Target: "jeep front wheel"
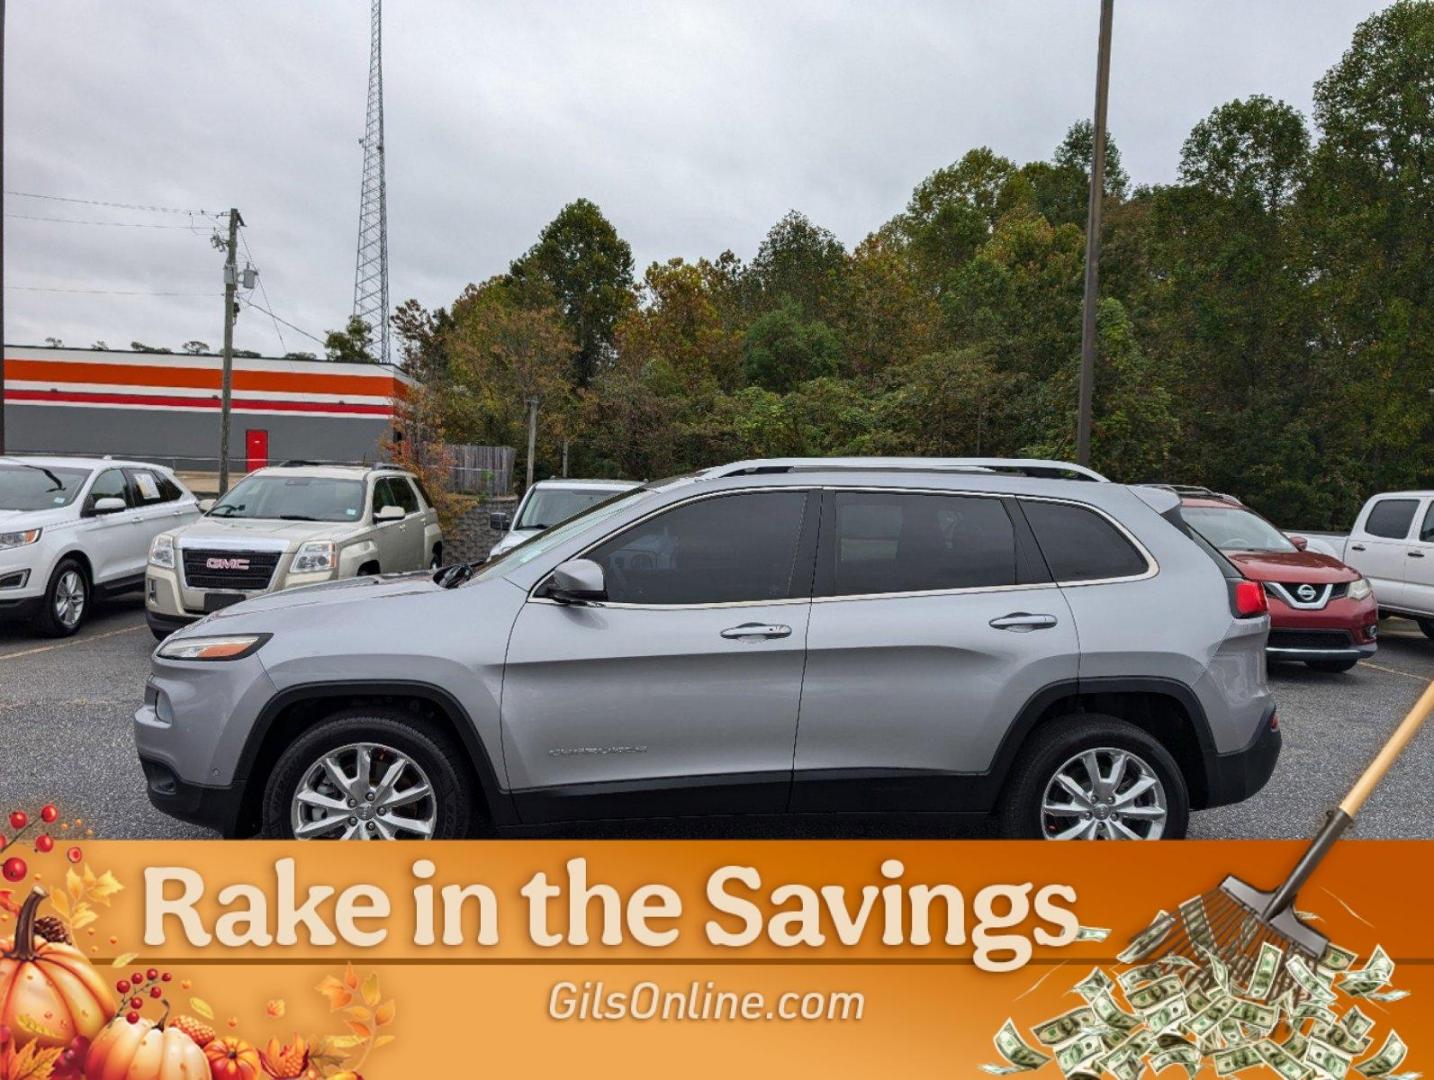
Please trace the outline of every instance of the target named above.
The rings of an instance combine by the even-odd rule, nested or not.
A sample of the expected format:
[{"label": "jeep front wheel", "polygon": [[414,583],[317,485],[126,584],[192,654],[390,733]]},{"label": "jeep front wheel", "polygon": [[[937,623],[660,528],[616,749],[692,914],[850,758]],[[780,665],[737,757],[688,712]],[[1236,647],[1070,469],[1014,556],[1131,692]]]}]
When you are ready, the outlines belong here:
[{"label": "jeep front wheel", "polygon": [[1000,808],[1002,830],[1007,837],[1058,840],[1085,839],[1135,840],[1180,839],[1186,834],[1189,814],[1189,796],[1181,771],[1167,750],[1145,731],[1124,720],[1090,713],[1053,720],[1039,729],[1021,753],[1013,769]]},{"label": "jeep front wheel", "polygon": [[468,835],[472,811],[469,789],[459,770],[460,752],[442,730],[417,717],[395,710],[358,709],[338,714],[310,729],[281,755],[266,787],[263,806],[263,835],[278,838],[364,840],[453,839]]}]

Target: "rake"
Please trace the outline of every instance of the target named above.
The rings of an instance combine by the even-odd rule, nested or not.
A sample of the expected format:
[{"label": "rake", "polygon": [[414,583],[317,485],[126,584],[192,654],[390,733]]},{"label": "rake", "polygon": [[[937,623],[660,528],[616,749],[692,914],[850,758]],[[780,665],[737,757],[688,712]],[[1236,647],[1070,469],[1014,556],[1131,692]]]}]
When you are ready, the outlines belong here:
[{"label": "rake", "polygon": [[1306,993],[1287,968],[1289,957],[1300,956],[1312,973],[1329,945],[1329,938],[1300,920],[1293,907],[1297,894],[1338,839],[1352,823],[1363,804],[1434,709],[1434,680],[1427,688],[1318,833],[1282,884],[1272,891],[1262,891],[1233,875],[1226,877],[1217,889],[1182,904],[1178,916],[1172,916],[1166,938],[1147,949],[1146,961],[1178,957],[1197,962],[1190,975],[1190,982],[1209,984],[1215,981],[1206,960],[1213,955],[1227,968],[1230,985],[1248,986],[1265,943],[1281,950],[1279,969],[1263,998],[1271,1002],[1290,989],[1300,998]]}]

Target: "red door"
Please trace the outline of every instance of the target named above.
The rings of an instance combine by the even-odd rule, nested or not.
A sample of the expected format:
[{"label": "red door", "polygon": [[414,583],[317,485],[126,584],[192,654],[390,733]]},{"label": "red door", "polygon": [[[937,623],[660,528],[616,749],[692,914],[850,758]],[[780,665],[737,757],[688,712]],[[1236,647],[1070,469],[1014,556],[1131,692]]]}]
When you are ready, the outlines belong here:
[{"label": "red door", "polygon": [[252,471],[264,467],[268,464],[268,432],[264,429],[247,429],[246,434],[246,471]]}]

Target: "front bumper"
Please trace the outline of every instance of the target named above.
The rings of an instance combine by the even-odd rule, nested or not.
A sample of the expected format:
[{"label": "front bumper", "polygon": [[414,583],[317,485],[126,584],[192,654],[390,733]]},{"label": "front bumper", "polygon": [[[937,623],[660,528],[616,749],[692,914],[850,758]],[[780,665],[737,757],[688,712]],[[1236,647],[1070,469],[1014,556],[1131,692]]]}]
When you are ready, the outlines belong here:
[{"label": "front bumper", "polygon": [[155,808],[174,818],[216,830],[226,838],[240,834],[240,820],[244,803],[244,789],[240,786],[206,786],[185,781],[166,763],[156,758],[148,758],[141,754],[139,760],[145,776],[148,799]]},{"label": "front bumper", "polygon": [[28,619],[37,614],[43,601],[47,583],[40,569],[26,553],[32,550],[33,544],[24,548],[0,550],[0,619]]},{"label": "front bumper", "polygon": [[1334,661],[1363,659],[1375,655],[1377,648],[1377,606],[1372,596],[1357,601],[1342,597],[1331,600],[1323,608],[1315,609],[1292,607],[1270,590],[1271,630],[1266,652],[1270,659],[1293,661]]},{"label": "front bumper", "polygon": [[1249,744],[1241,749],[1207,758],[1207,796],[1197,809],[1237,803],[1249,798],[1258,793],[1266,784],[1273,772],[1282,748],[1282,738],[1275,711],[1272,707]]}]

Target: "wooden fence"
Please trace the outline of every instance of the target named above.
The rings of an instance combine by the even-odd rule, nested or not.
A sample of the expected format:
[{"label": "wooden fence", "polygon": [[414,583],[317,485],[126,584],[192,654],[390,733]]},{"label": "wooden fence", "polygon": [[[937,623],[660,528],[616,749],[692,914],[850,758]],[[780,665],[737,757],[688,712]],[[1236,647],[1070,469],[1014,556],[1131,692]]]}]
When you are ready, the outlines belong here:
[{"label": "wooden fence", "polygon": [[504,446],[483,446],[463,444],[449,444],[447,448],[453,457],[452,476],[453,490],[460,493],[482,495],[507,495],[512,491],[514,465],[516,454],[515,448]]}]

